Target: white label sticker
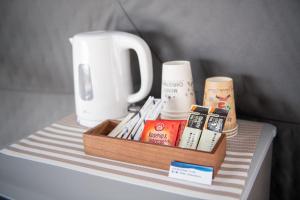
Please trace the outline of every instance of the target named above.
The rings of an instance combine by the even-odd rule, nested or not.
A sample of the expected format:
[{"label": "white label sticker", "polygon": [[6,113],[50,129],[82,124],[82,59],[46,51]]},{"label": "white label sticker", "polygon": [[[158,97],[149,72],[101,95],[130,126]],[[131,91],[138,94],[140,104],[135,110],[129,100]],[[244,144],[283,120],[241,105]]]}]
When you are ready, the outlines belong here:
[{"label": "white label sticker", "polygon": [[168,177],[175,178],[190,181],[199,183],[211,185],[212,183],[213,172],[213,168],[211,167],[202,166],[193,164],[185,163],[181,162],[173,161],[170,166],[169,173]]}]

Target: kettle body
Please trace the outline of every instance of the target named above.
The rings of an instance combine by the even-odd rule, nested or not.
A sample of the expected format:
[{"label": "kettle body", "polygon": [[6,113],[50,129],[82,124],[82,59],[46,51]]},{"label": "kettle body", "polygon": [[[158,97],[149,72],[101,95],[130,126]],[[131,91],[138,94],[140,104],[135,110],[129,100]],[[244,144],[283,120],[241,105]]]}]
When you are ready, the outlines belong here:
[{"label": "kettle body", "polygon": [[[69,39],[72,44],[73,60],[74,90],[77,120],[80,124],[88,127],[92,127],[107,119],[118,119],[127,115],[129,103],[134,103],[139,101],[146,97],[151,90],[153,78],[152,59],[150,50],[145,41],[135,35],[123,32],[109,31],[96,31],[92,32],[80,33]],[[139,61],[141,80],[141,86],[138,92],[132,95],[133,87],[131,77],[130,60],[129,49],[136,51]]]}]

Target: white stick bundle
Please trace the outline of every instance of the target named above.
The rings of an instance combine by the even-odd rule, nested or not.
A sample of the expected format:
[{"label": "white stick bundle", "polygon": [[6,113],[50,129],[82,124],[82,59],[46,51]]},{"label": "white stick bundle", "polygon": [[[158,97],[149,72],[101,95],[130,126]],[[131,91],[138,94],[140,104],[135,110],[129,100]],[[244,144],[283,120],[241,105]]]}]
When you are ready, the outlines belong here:
[{"label": "white stick bundle", "polygon": [[116,137],[121,138],[127,139],[129,134],[130,134],[133,129],[139,120],[144,114],[144,113],[148,108],[151,104],[151,103],[154,98],[150,96],[145,103],[139,112],[135,114],[135,115],[124,127],[121,133]]},{"label": "white stick bundle", "polygon": [[139,140],[140,140],[142,132],[144,128],[144,126],[146,122],[146,120],[156,120],[158,117],[161,111],[162,107],[163,103],[162,105],[162,100],[158,99],[156,99],[155,104],[151,110],[152,111],[149,111],[147,115],[139,127],[139,128],[135,134],[136,135],[132,135],[133,139],[138,141]]},{"label": "white stick bundle", "polygon": [[108,136],[113,137],[138,140],[140,139],[146,120],[156,120],[159,115],[163,105],[161,99],[155,99],[154,97],[150,96],[138,113],[129,113],[121,122]]}]

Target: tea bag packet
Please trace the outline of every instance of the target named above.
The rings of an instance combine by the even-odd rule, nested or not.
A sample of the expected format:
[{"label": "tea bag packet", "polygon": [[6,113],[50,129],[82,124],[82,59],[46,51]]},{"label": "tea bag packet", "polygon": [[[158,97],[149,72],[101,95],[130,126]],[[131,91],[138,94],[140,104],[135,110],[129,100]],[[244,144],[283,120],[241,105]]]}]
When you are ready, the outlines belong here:
[{"label": "tea bag packet", "polygon": [[227,110],[223,109],[215,108],[212,113],[208,114],[207,120],[206,127],[204,127],[197,149],[198,150],[204,151],[211,152],[218,141],[222,133],[228,112]]},{"label": "tea bag packet", "polygon": [[166,145],[171,146],[175,146],[180,125],[181,121],[179,120],[147,120],[142,135],[141,140],[142,142],[146,142],[154,144]]},{"label": "tea bag packet", "polygon": [[207,116],[208,112],[208,108],[199,106],[193,105],[191,110],[193,111],[189,114],[189,115],[187,123],[185,127],[179,143],[179,147],[184,148],[192,149],[196,149],[205,123]]},{"label": "tea bag packet", "polygon": [[228,115],[228,110],[217,108],[216,108],[211,112],[213,113],[209,115],[207,125],[207,129],[215,132],[222,133],[225,123],[227,115]]}]

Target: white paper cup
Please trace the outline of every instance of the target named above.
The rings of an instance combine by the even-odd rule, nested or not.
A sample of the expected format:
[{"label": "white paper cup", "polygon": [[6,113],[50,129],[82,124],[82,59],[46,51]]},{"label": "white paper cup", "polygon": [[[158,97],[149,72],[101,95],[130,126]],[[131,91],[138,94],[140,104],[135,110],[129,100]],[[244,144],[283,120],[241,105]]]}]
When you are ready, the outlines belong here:
[{"label": "white paper cup", "polygon": [[189,61],[171,61],[163,63],[162,78],[161,97],[163,101],[163,105],[162,114],[166,116],[171,113],[176,114],[184,113],[188,113],[192,104],[195,104],[195,95],[193,85],[193,81],[191,67]]}]

